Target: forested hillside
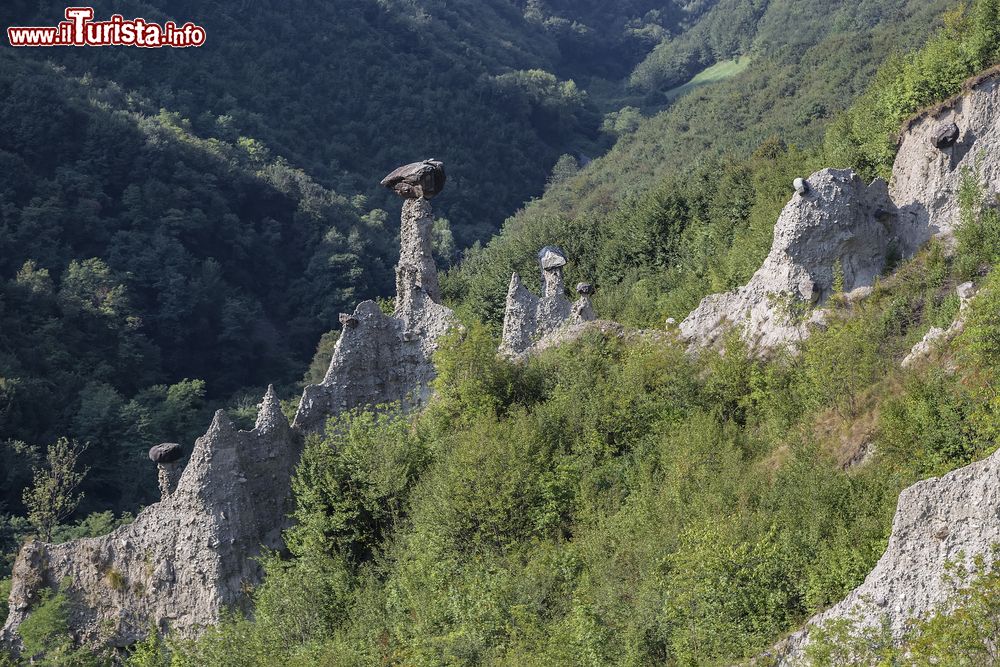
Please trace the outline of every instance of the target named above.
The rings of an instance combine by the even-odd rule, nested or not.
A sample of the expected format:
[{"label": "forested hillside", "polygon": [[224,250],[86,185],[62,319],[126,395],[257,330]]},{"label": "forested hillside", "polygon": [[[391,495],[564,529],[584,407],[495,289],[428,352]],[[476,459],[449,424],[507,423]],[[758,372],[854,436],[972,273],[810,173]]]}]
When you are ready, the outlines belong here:
[{"label": "forested hillside", "polygon": [[[812,613],[840,599],[864,578],[884,549],[898,492],[915,481],[974,461],[996,448],[997,292],[1000,220],[970,176],[961,193],[962,216],[952,253],[935,241],[880,282],[863,302],[834,295],[826,325],[790,353],[762,359],[734,331],[722,349],[691,355],[682,343],[630,342],[597,333],[517,365],[497,358],[489,329],[473,321],[439,353],[436,400],[416,417],[392,412],[352,414],[330,422],[324,437],[311,437],[295,480],[296,526],[285,535],[292,557],[269,559],[267,582],[255,593],[256,617],[234,619],[196,643],[150,641],[135,653],[135,665],[171,655],[176,664],[262,665],[278,654],[289,664],[697,665],[734,664],[760,653]],[[747,235],[771,233],[776,203],[787,200],[791,177],[827,160],[846,159],[863,171],[883,161],[892,137],[856,132],[862,123],[898,127],[908,114],[960,91],[963,80],[1000,60],[1000,2],[983,0],[952,13],[921,49],[886,62],[873,85],[805,151],[766,141],[746,160],[729,159],[699,212],[663,185],[664,204],[621,208],[611,215],[612,231],[637,229],[683,256],[692,247],[753,262]],[[978,580],[960,579],[954,610],[915,623],[900,647],[874,629],[856,636],[840,625],[810,648],[808,664],[990,664],[997,608],[995,567]],[[984,287],[958,340],[923,364],[901,369],[899,361],[930,326],[947,324],[957,313],[954,285],[972,279]],[[690,291],[705,293],[706,278],[683,263],[665,268]],[[537,227],[510,225],[495,243],[538,245]],[[628,257],[651,273],[660,265],[648,253]],[[668,230],[690,210],[709,218]],[[602,248],[600,236],[575,240],[584,249]],[[646,230],[655,222],[664,230],[658,238]]]},{"label": "forested hillside", "polygon": [[[732,288],[746,281],[766,254],[775,217],[786,200],[786,183],[779,181],[772,190],[761,192],[761,182],[752,175],[783,168],[789,179],[820,165],[816,152],[829,122],[863,91],[881,63],[891,54],[921,44],[948,2],[904,0],[871,2],[853,0],[823,7],[802,2],[742,3],[758,7],[760,17],[748,35],[750,64],[739,76],[681,98],[672,108],[643,121],[622,136],[609,153],[574,174],[567,175],[506,222],[504,232],[479,253],[471,253],[450,278],[449,289],[477,318],[498,328],[505,290],[511,271],[529,272],[539,241],[560,243],[577,259],[570,277],[595,281],[601,286],[597,302],[603,315],[637,324],[659,324],[667,317],[683,318],[705,294]],[[699,26],[731,16],[729,6],[718,5]],[[832,166],[849,166],[844,160]]]},{"label": "forested hillside", "polygon": [[[194,20],[210,34],[205,47],[186,51],[114,49],[4,49],[0,56],[0,157],[6,176],[0,192],[0,275],[3,321],[0,331],[0,437],[4,504],[19,511],[21,490],[29,482],[31,455],[63,436],[91,444],[83,459],[90,467],[83,509],[134,509],[151,498],[152,487],[136,473],[144,449],[162,439],[192,440],[213,403],[237,406],[269,381],[291,386],[301,378],[321,335],[335,327],[338,315],[363,299],[390,294],[396,247],[395,203],[377,181],[398,163],[433,156],[446,162],[450,176],[448,196],[440,200],[439,261],[456,261],[459,248],[489,237],[520,203],[543,189],[552,163],[564,152],[600,152],[611,140],[600,132],[601,113],[582,85],[592,80],[621,81],[657,41],[683,29],[705,9],[666,2],[625,3],[620,7],[498,0],[365,2],[107,2],[94,5],[98,18],[117,12],[154,21]],[[53,25],[62,18],[64,4],[16,0],[3,7],[6,25]]]},{"label": "forested hillside", "polygon": [[[142,54],[112,49],[0,54],[0,362],[0,580],[21,540],[37,531],[21,502],[49,447],[63,436],[87,445],[82,505],[53,530],[55,539],[109,531],[116,519],[97,510],[134,511],[157,494],[144,449],[159,441],[192,442],[219,404],[245,426],[268,380],[288,399],[328,363],[335,323],[361,299],[391,294],[399,203],[374,185],[389,169],[412,159],[435,156],[449,168],[434,239],[446,298],[464,324],[437,352],[435,397],[424,411],[405,415],[396,406],[342,415],[309,439],[293,485],[295,526],[285,534],[287,552],[265,557],[266,582],[245,594],[255,614],[234,616],[196,642],[154,635],[125,655],[95,655],[72,646],[65,595],[46,598],[23,630],[29,651],[57,664],[95,665],[112,659],[143,667],[402,664],[588,665],[731,664],[752,657],[860,583],[883,551],[898,492],[914,481],[970,462],[996,448],[998,404],[991,379],[999,369],[997,303],[1000,220],[969,186],[955,253],[934,242],[855,303],[834,295],[827,327],[791,352],[763,359],[734,333],[716,350],[690,355],[683,343],[592,335],[519,364],[497,357],[497,335],[511,271],[534,277],[538,248],[556,243],[568,252],[567,283],[594,282],[599,316],[661,330],[666,317],[682,318],[706,295],[742,284],[760,265],[793,179],[826,165],[884,175],[896,149],[892,135],[909,114],[958,92],[964,79],[1000,61],[1000,2],[937,0],[765,0],[578,2],[555,0],[365,0],[361,2],[183,2],[114,2],[121,14],[194,19],[209,30],[205,49]],[[902,370],[898,362],[930,326],[948,326],[959,308],[954,286],[973,278],[989,288],[944,359]],[[913,645],[937,647],[930,662],[955,655],[948,616],[914,629]],[[707,66],[741,57],[730,78],[671,100],[671,92]],[[55,23],[60,5],[14,0],[11,23]],[[816,664],[850,664],[849,638],[834,637],[817,649]],[[970,664],[990,649],[965,638]],[[964,603],[986,593],[967,588]]]}]

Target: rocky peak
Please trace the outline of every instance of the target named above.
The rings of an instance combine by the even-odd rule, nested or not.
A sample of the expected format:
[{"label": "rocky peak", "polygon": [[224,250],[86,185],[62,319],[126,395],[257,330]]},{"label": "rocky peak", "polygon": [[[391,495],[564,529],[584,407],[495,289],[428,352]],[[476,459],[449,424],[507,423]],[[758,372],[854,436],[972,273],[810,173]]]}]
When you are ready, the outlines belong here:
[{"label": "rocky peak", "polygon": [[397,290],[395,315],[385,315],[374,301],[361,302],[353,314],[340,317],[343,329],[323,383],[305,388],[293,427],[288,424],[273,386],[264,394],[253,431],[239,431],[222,410],[216,413],[205,435],[196,441],[186,466],[182,465],[183,446],[167,442],[149,452],[158,472],[162,499],[141,512],[134,522],[103,537],[55,545],[32,541],[23,546],[14,567],[9,616],[0,636],[0,641],[17,649],[17,630],[44,589],[65,589],[72,602],[70,625],[79,641],[97,645],[126,646],[146,636],[151,625],[189,637],[218,622],[225,610],[248,608],[247,590],[261,581],[262,572],[255,558],[265,549],[280,549],[291,506],[290,479],[301,455],[302,433],[322,430],[327,418],[352,409],[398,401],[410,407],[425,399],[435,372],[431,359],[439,338],[455,323],[452,312],[442,304],[431,250],[432,210],[428,200],[444,187],[443,164],[433,160],[406,166],[389,175],[384,183],[406,198],[402,208],[400,262],[396,269]]},{"label": "rocky peak", "polygon": [[[137,516],[134,522],[102,537],[49,545],[34,540],[24,545],[15,563],[9,616],[0,636],[5,643],[17,647],[17,629],[45,588],[64,590],[73,602],[70,624],[80,642],[124,647],[146,636],[151,624],[163,631],[171,630],[188,637],[217,622],[225,609],[247,607],[246,588],[259,581],[262,573],[255,559],[264,549],[280,549],[290,508],[290,478],[301,454],[301,438],[293,433],[280,409],[272,387],[267,389],[254,430],[238,431],[222,410],[217,412],[206,434],[196,441],[189,461],[172,490]],[[161,468],[177,463],[168,461],[156,464]]]}]

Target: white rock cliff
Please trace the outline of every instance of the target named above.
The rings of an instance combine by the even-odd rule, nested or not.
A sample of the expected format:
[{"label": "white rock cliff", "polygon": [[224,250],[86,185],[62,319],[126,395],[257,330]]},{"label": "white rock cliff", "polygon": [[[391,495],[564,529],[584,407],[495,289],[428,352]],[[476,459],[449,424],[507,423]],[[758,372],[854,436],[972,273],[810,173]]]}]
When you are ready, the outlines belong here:
[{"label": "white rock cliff", "polygon": [[762,663],[793,665],[801,661],[812,629],[831,620],[845,618],[857,619],[860,627],[879,625],[884,619],[895,636],[901,636],[908,620],[931,612],[948,598],[954,589],[944,578],[947,563],[954,562],[970,567],[975,555],[989,555],[992,545],[1000,542],[1000,451],[987,458],[937,478],[921,481],[900,493],[887,549],[865,581],[840,602],[809,620],[805,627],[774,648]]},{"label": "white rock cliff", "polygon": [[1000,83],[995,72],[968,82],[965,92],[910,120],[903,130],[889,185],[879,180],[866,186],[849,170],[825,169],[795,183],[795,192],[776,223],[771,251],[761,267],[746,285],[736,291],[708,296],[680,325],[681,334],[695,347],[713,345],[728,327],[740,326],[746,340],[763,352],[794,343],[808,335],[808,320],[822,321],[822,311],[813,310],[831,295],[835,267],[842,271],[844,292],[869,287],[885,269],[889,257],[908,258],[934,236],[949,242],[959,220],[959,190],[966,173],[984,187],[987,199],[992,202],[1000,190]]}]

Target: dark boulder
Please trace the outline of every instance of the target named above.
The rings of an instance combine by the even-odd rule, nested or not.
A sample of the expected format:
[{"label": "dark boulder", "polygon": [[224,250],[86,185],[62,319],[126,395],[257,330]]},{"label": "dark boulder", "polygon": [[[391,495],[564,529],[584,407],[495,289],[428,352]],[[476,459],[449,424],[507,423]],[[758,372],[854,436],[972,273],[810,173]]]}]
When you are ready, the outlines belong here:
[{"label": "dark boulder", "polygon": [[591,283],[587,283],[583,282],[578,284],[576,288],[577,293],[583,296],[590,296],[596,294],[596,288]]},{"label": "dark boulder", "polygon": [[152,447],[149,451],[149,459],[158,464],[167,464],[176,462],[182,458],[183,454],[183,450],[182,446],[176,443],[163,443]]},{"label": "dark boulder", "polygon": [[410,199],[416,199],[421,198],[430,199],[442,191],[446,182],[446,177],[443,162],[432,159],[422,161],[409,164],[398,168],[392,172],[381,181],[381,185],[393,190],[399,196]]},{"label": "dark boulder", "polygon": [[931,135],[931,141],[935,148],[940,149],[948,148],[954,145],[958,140],[960,136],[960,131],[957,125],[952,122],[947,123],[942,123],[935,127]]}]

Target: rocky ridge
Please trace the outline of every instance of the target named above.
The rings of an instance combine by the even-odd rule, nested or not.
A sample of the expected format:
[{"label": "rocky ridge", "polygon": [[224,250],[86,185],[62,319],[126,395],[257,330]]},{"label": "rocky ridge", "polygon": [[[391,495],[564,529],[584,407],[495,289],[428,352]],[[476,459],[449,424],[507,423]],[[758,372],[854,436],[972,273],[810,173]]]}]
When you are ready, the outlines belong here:
[{"label": "rocky ridge", "polygon": [[825,169],[810,176],[783,210],[776,224],[771,251],[761,267],[746,285],[735,291],[706,297],[680,325],[680,335],[698,345],[713,345],[730,326],[741,325],[749,343],[765,350],[804,338],[808,332],[808,324],[820,321],[812,307],[822,303],[838,289],[848,292],[871,284],[884,269],[891,248],[900,241],[894,231],[895,208],[889,198],[887,184],[879,179],[868,186],[851,170]]},{"label": "rocky ridge", "polygon": [[535,296],[527,289],[516,271],[512,276],[507,295],[500,353],[511,358],[528,354],[538,342],[564,327],[596,320],[590,298],[594,291],[593,285],[581,283],[576,287],[580,298],[574,304],[565,295],[563,268],[568,262],[562,250],[553,246],[546,246],[540,250],[538,256],[542,279],[542,297]]},{"label": "rocky ridge", "polygon": [[[940,610],[955,588],[945,577],[950,563],[973,570],[976,556],[990,556],[994,545],[1000,542],[1000,451],[990,457],[939,477],[919,482],[900,493],[887,549],[865,581],[840,602],[810,619],[805,626],[756,660],[756,664],[801,665],[813,629],[835,620],[851,620],[860,628],[886,625],[894,637],[901,637],[909,620]],[[958,201],[963,179],[971,175],[986,192],[987,201],[995,201],[1000,185],[1000,83],[994,70],[967,83],[966,92],[914,118],[905,126],[888,191],[896,208],[895,230],[903,253],[910,254],[934,236],[949,243],[960,219]],[[903,361],[904,366],[912,365],[963,330],[970,307],[974,307],[975,285],[966,282],[956,289],[962,305],[949,329],[932,328]]]},{"label": "rocky ridge", "polygon": [[246,607],[248,586],[259,581],[262,573],[255,558],[263,547],[278,548],[290,505],[286,486],[301,453],[301,440],[291,430],[272,387],[262,401],[254,430],[238,431],[222,411],[217,412],[206,434],[196,441],[190,460],[173,489],[137,516],[135,521],[103,537],[52,545],[33,540],[23,546],[14,566],[9,615],[1,635],[6,643],[16,644],[16,631],[43,589],[58,589],[66,592],[72,603],[70,624],[80,642],[124,647],[147,635],[151,625],[189,635],[218,620],[224,609]]},{"label": "rocky ridge", "polygon": [[909,258],[934,236],[949,241],[959,221],[959,191],[964,178],[971,177],[985,189],[987,198],[993,201],[1000,187],[1000,81],[995,72],[971,81],[966,92],[910,120],[903,131],[889,184],[879,180],[866,185],[850,170],[825,169],[795,183],[795,192],[776,223],[772,247],[767,259],[747,284],[736,291],[708,296],[680,325],[681,335],[695,347],[713,346],[727,328],[740,326],[746,340],[763,352],[792,344],[808,335],[810,324],[822,324],[824,314],[818,308],[833,294],[835,282],[844,292],[865,291],[884,270],[890,257]]},{"label": "rocky ridge", "polygon": [[422,198],[405,199],[401,219],[401,257],[396,269],[397,293],[395,310],[393,316],[385,315],[374,301],[367,301],[358,305],[353,315],[342,315],[343,330],[335,348],[327,374],[321,384],[306,386],[293,425],[298,431],[311,432],[321,431],[328,416],[362,407],[398,402],[407,407],[417,406],[426,400],[434,373],[432,357],[439,339],[456,322],[452,311],[440,303],[440,290],[431,247],[433,213],[429,202]]}]

